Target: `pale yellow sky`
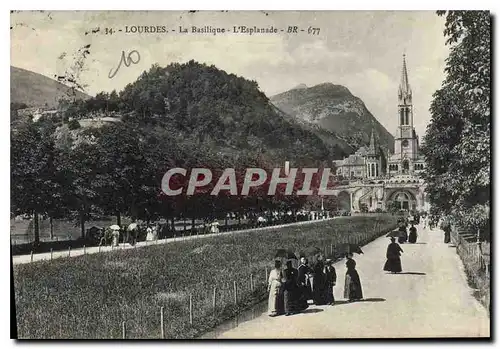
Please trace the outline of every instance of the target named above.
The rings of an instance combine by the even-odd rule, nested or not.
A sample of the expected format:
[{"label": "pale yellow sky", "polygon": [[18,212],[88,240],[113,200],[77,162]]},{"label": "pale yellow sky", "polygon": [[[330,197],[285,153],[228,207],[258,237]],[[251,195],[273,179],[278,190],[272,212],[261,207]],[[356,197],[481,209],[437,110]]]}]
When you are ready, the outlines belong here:
[{"label": "pale yellow sky", "polygon": [[[361,98],[373,114],[391,133],[395,132],[397,119],[397,88],[400,77],[403,52],[406,52],[410,83],[414,93],[415,125],[417,133],[422,137],[430,117],[428,110],[432,95],[440,86],[448,50],[444,45],[443,20],[431,11],[361,11],[249,12],[168,12],[164,11],[132,12],[87,11],[83,12],[20,12],[11,14],[11,65],[52,77],[63,74],[75,64],[78,49],[90,43],[90,52],[78,77],[80,83],[86,85],[86,92],[93,95],[100,91],[120,90],[156,62],[163,66],[173,62],[183,62],[194,59],[258,82],[260,87],[268,96],[285,91],[301,83],[310,86],[325,82],[345,85],[355,95]],[[247,35],[243,34],[178,34],[179,25],[185,26],[216,26],[228,29],[234,26],[274,26],[280,29],[295,25],[305,29],[311,27],[320,28],[320,35],[309,35],[305,32],[294,35],[284,33]],[[127,34],[123,32],[104,36],[105,28],[124,29],[136,25],[159,25],[177,31],[160,34]],[[121,67],[113,79],[108,78],[109,71],[117,67],[122,51],[138,50],[141,57],[139,64]],[[97,34],[86,33],[97,27],[101,29]]]}]

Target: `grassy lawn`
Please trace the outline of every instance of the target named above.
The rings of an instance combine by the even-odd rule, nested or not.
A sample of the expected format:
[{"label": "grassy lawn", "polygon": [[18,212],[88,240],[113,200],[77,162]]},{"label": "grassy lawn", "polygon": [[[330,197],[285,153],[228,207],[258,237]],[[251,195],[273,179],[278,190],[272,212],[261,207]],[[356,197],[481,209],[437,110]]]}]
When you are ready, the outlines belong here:
[{"label": "grassy lawn", "polygon": [[[364,244],[383,234],[396,226],[396,216],[380,216],[375,217],[348,217],[301,226],[287,227],[269,231],[245,233],[171,243],[164,245],[50,261],[44,261],[14,266],[14,277],[18,331],[19,338],[121,338],[124,321],[127,338],[161,338],[160,309],[164,308],[164,329],[166,338],[194,338],[252,304],[266,298],[266,271],[272,267],[276,248],[289,248],[297,252],[307,246],[327,247],[349,241]],[[237,305],[234,304],[234,282],[237,286]],[[213,302],[214,286],[216,297],[216,313],[214,314]],[[190,297],[193,322],[190,324]]]}]

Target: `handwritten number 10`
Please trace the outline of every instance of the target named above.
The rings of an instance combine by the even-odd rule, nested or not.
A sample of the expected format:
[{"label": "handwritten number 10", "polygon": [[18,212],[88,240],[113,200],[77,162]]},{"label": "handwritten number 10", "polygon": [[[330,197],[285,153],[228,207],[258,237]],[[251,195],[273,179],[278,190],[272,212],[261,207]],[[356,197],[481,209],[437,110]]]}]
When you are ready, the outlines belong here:
[{"label": "handwritten number 10", "polygon": [[117,73],[121,67],[122,63],[127,67],[128,67],[132,64],[137,64],[140,60],[140,55],[138,51],[136,50],[132,50],[126,57],[125,52],[126,51],[122,51],[122,53],[120,61],[118,66],[113,73],[113,69],[111,69],[108,75],[110,79],[114,77]]}]

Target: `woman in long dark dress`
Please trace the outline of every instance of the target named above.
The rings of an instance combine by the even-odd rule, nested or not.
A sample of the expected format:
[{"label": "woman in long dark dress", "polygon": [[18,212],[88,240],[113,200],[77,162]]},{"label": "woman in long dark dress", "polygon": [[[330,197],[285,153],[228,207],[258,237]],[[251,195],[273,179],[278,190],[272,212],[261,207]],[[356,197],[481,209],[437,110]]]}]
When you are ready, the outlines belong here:
[{"label": "woman in long dark dress", "polygon": [[412,224],[409,230],[410,231],[408,239],[409,244],[410,243],[416,243],[417,239],[417,231],[416,227]]},{"label": "woman in long dark dress", "polygon": [[334,305],[335,301],[333,290],[333,288],[336,284],[336,281],[337,277],[335,267],[333,266],[333,262],[331,259],[327,259],[325,268],[324,272],[325,276],[325,298],[326,304],[330,305]]},{"label": "woman in long dark dress", "polygon": [[324,262],[320,259],[314,264],[314,274],[313,295],[314,303],[317,305],[322,305],[326,304],[325,295],[325,286],[324,267]]},{"label": "woman in long dark dress", "polygon": [[401,261],[400,256],[403,251],[398,243],[395,242],[395,238],[391,236],[391,242],[388,246],[386,256],[387,260],[384,266],[383,270],[388,271],[392,273],[398,273],[402,271]]},{"label": "woman in long dark dress", "polygon": [[401,244],[406,242],[408,238],[408,234],[407,231],[406,226],[402,224],[399,229],[400,234],[399,232],[398,242]]},{"label": "woman in long dark dress", "polygon": [[300,264],[298,268],[298,279],[297,277],[298,289],[297,293],[298,295],[298,299],[297,301],[298,309],[302,311],[308,308],[308,299],[312,298],[311,293],[311,289],[308,283],[308,274],[310,273],[310,269],[307,263],[307,259],[304,257],[300,257]]},{"label": "woman in long dark dress", "polygon": [[444,236],[444,243],[450,243],[451,239],[451,228],[449,226],[445,226],[444,228],[443,226]]},{"label": "woman in long dark dress", "polygon": [[347,257],[346,266],[347,268],[345,280],[344,294],[344,298],[348,299],[350,302],[363,299],[363,294],[360,280],[359,275],[355,268],[357,263],[353,259],[353,254],[348,252]]},{"label": "woman in long dark dress", "polygon": [[284,291],[283,293],[284,307],[284,311],[287,316],[294,314],[298,312],[297,303],[298,288],[297,281],[297,277],[298,273],[297,269],[293,268],[291,260],[286,262],[286,268],[283,272],[283,278],[282,282]]}]

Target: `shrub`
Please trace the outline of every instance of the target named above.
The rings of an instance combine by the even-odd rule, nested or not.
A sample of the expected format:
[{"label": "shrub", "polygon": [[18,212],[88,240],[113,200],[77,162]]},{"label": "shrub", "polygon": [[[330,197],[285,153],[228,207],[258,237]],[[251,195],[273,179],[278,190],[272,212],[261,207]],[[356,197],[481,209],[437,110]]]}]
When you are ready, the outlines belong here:
[{"label": "shrub", "polygon": [[71,130],[75,130],[81,127],[80,123],[76,119],[72,119],[72,120],[68,122],[68,128]]}]

